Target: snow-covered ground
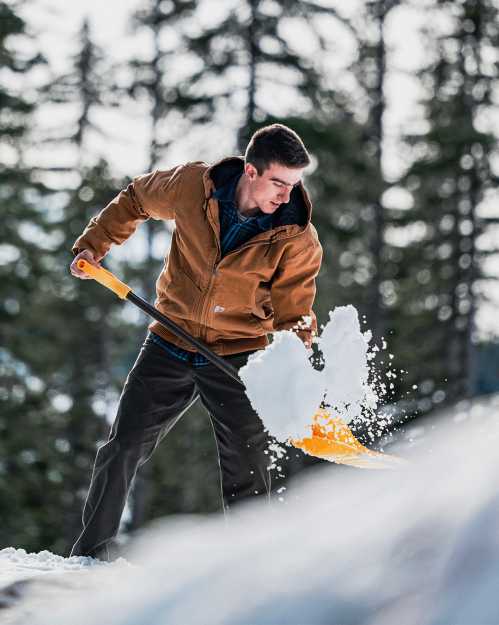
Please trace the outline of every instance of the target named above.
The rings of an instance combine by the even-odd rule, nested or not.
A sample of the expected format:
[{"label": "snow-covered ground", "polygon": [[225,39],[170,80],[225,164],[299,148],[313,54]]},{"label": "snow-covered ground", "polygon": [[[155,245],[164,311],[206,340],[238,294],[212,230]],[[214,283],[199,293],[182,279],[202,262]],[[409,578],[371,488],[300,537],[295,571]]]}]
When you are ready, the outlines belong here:
[{"label": "snow-covered ground", "polygon": [[80,557],[64,558],[46,551],[35,553],[26,553],[24,549],[7,548],[0,551],[0,624],[5,625],[17,624],[30,625],[40,617],[48,617],[54,609],[64,607],[91,595],[97,590],[101,591],[114,586],[116,578],[123,579],[134,567],[123,558],[113,563],[101,562],[88,557]]},{"label": "snow-covered ground", "polygon": [[448,410],[436,424],[427,420],[424,428],[416,423],[396,450],[410,462],[398,471],[372,472],[328,465],[303,479],[293,496],[274,509],[256,503],[243,508],[227,522],[221,517],[177,517],[158,524],[141,537],[127,557],[132,567],[123,560],[106,565],[84,558],[63,559],[45,552],[31,555],[11,549],[0,551],[0,623],[14,625],[303,625],[496,625],[499,621],[499,453],[499,399],[498,395]]}]

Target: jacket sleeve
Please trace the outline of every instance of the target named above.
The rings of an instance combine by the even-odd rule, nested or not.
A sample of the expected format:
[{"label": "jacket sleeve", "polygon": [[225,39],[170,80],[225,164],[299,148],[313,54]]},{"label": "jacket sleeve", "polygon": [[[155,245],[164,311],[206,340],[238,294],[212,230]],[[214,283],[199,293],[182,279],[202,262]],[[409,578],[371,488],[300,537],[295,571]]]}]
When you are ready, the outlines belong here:
[{"label": "jacket sleeve", "polygon": [[[298,329],[297,333],[307,347],[311,347],[313,335],[317,332],[317,324],[316,317],[312,309],[316,291],[315,279],[320,269],[322,258],[322,249],[314,228],[311,239],[307,238],[306,242],[296,254],[287,257],[285,253],[272,282],[271,289],[271,298],[274,311],[274,330]],[[303,317],[310,319],[310,325],[304,324]]]},{"label": "jacket sleeve", "polygon": [[85,248],[93,252],[97,260],[101,260],[107,253],[113,244],[121,244],[132,235],[140,224],[150,218],[167,220],[175,218],[175,207],[178,197],[181,182],[183,165],[166,171],[157,170],[137,177],[123,190],[97,215],[91,218],[82,234],[75,242],[72,248],[74,255]]}]

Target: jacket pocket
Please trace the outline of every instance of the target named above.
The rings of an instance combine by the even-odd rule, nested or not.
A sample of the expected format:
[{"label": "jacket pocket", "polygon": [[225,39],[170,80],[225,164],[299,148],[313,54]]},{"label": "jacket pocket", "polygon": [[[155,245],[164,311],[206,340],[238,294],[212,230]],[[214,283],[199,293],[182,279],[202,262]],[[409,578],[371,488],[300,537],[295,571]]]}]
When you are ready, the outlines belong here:
[{"label": "jacket pocket", "polygon": [[272,332],[273,328],[273,317],[274,319],[273,313],[266,317],[262,318],[252,313],[250,315],[253,322],[260,328],[263,333],[268,333]]},{"label": "jacket pocket", "polygon": [[256,308],[251,312],[251,316],[253,320],[257,323],[263,332],[267,333],[272,332],[273,328],[274,312],[271,305],[270,300],[263,302],[256,302]]},{"label": "jacket pocket", "polygon": [[255,299],[254,306],[251,312],[252,316],[255,320],[265,332],[270,332],[273,328],[274,311],[272,306],[269,288],[265,287],[259,286],[255,294]]},{"label": "jacket pocket", "polygon": [[161,309],[168,315],[169,314],[178,318],[193,321],[198,321],[195,314],[198,307],[199,299],[201,296],[201,291],[192,278],[177,266],[175,269],[175,274],[170,281],[164,288],[159,304]]}]

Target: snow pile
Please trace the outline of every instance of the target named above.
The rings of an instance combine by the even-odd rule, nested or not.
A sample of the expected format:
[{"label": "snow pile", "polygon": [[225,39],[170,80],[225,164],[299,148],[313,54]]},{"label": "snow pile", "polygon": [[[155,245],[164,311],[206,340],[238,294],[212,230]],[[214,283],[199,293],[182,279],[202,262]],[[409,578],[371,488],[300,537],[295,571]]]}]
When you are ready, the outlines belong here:
[{"label": "snow pile", "polygon": [[374,388],[369,385],[369,343],[371,336],[369,332],[361,333],[357,311],[352,305],[337,308],[329,314],[330,318],[317,341],[325,363],[322,371],[315,370],[309,360],[307,352],[301,340],[291,331],[278,332],[274,336],[274,341],[266,349],[251,356],[246,366],[238,372],[246,387],[246,392],[253,407],[259,415],[269,433],[279,441],[286,442],[290,439],[300,439],[309,435],[313,416],[323,401],[333,409],[335,414],[348,423],[360,416],[364,407],[372,410],[376,407],[378,398]]},{"label": "snow pile", "polygon": [[331,623],[429,625],[493,624],[499,622],[499,542],[497,524],[499,513],[499,402],[489,401],[479,412],[470,405],[465,419],[455,424],[451,414],[447,427],[429,429],[423,445],[405,444],[397,453],[412,456],[410,465],[404,471],[383,473],[337,470],[329,464],[303,481],[294,499],[274,509],[255,502],[231,516],[228,522],[219,517],[193,517],[170,519],[145,534],[128,558],[135,564],[132,575],[83,593],[61,607],[62,599],[45,604],[41,597],[35,614],[21,625],[162,625],[166,623],[200,625],[323,625]]}]

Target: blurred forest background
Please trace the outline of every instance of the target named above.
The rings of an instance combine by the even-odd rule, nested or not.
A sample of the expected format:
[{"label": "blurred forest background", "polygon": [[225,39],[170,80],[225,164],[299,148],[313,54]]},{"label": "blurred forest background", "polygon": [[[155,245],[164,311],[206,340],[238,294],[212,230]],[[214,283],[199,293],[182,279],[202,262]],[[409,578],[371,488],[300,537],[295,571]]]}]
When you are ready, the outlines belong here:
[{"label": "blurred forest background", "polygon": [[[335,305],[355,304],[378,344],[387,343],[378,360],[393,385],[386,397],[410,420],[461,399],[499,390],[499,347],[495,331],[476,322],[497,289],[499,243],[497,121],[499,98],[499,3],[495,0],[384,0],[359,2],[354,12],[342,13],[339,0],[139,0],[129,16],[129,36],[150,42],[124,60],[109,57],[105,46],[96,44],[90,20],[83,20],[78,31],[65,33],[74,50],[62,73],[52,67],[29,20],[29,2],[0,2],[0,548],[8,546],[66,554],[80,527],[80,516],[97,445],[105,439],[121,387],[145,335],[147,319],[95,283],[70,277],[71,246],[88,221],[135,176],[151,169],[173,166],[183,140],[191,138],[187,160],[214,160],[231,153],[241,153],[252,130],[277,120],[297,130],[315,159],[306,181],[314,201],[314,218],[325,252],[315,308],[321,324]],[[216,455],[209,422],[201,407],[194,406],[142,471],[125,517],[124,531],[137,528],[151,518],[179,512],[220,511]],[[402,130],[395,145],[385,126],[390,81],[399,70],[392,65],[386,31],[396,12],[416,7],[424,13],[420,35],[424,61],[413,79],[419,83],[418,121]],[[168,246],[172,224],[145,223],[135,237],[107,257],[104,264],[151,302],[154,298],[154,284]],[[133,119],[142,120],[143,168],[119,176],[113,163],[100,148],[113,132],[112,111],[131,116],[123,141],[134,132]],[[385,166],[387,148],[400,165],[396,176]],[[343,63],[337,42],[346,40],[354,53]]]}]

